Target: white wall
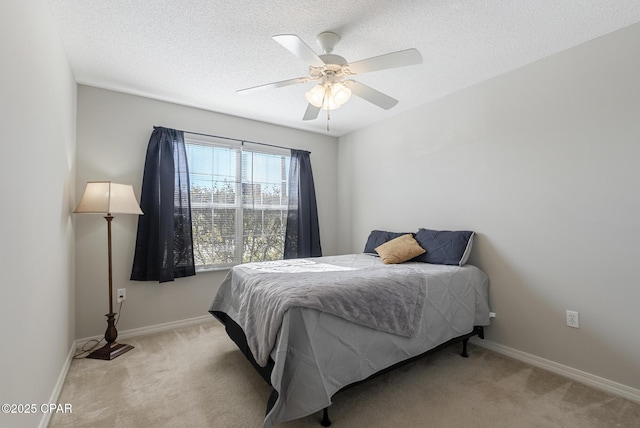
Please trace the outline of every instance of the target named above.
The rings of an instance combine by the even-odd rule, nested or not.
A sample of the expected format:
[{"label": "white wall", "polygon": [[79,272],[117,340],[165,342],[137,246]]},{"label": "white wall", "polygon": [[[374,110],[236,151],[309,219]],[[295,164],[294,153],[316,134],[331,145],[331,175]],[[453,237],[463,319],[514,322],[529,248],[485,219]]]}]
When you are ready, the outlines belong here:
[{"label": "white wall", "polygon": [[[491,279],[491,307],[498,315],[486,332],[490,341],[640,390],[640,343],[638,338],[640,290],[640,130],[640,25],[634,25],[428,104],[420,108],[339,138],[340,228],[340,252],[361,251],[370,230],[416,231],[418,227],[438,229],[471,229],[478,233],[471,261],[486,271]],[[580,329],[565,327],[565,309],[580,311]]]},{"label": "white wall", "polygon": [[[136,96],[80,85],[78,91],[77,197],[81,197],[86,181],[106,180],[133,185],[139,200],[146,149],[154,125],[262,142],[310,151],[318,202],[322,247],[325,255],[334,255],[337,247],[336,223],[337,189],[336,165],[337,161],[337,140],[332,137],[295,130]],[[208,308],[226,271],[206,272],[167,283],[129,281],[135,244],[137,216],[120,215],[113,220],[113,288],[127,288],[127,297],[118,326],[119,331],[127,330],[208,315]],[[78,339],[103,334],[107,326],[104,314],[108,311],[106,222],[99,216],[84,215],[77,216],[76,247],[76,334]]]},{"label": "white wall", "polygon": [[[0,4],[0,120],[2,130],[2,164],[0,174],[2,208],[0,212],[0,270],[2,274],[0,289],[0,403],[48,403],[63,372],[74,338],[73,228],[71,215],[75,194],[75,131],[76,85],[46,0],[3,0]],[[39,412],[35,414],[0,414],[0,427],[34,427],[46,422],[46,416]]]}]

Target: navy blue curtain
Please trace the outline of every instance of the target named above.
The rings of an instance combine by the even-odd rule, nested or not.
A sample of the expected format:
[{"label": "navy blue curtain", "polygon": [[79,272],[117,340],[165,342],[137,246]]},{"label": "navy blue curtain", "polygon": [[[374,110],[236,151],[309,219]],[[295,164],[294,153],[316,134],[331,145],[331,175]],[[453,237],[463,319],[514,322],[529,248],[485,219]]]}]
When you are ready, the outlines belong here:
[{"label": "navy blue curtain", "polygon": [[147,149],[144,171],[140,204],[145,215],[139,217],[135,252],[131,280],[168,282],[180,277],[195,275],[191,221],[190,188],[186,151],[183,132],[168,128],[154,127]]},{"label": "navy blue curtain", "polygon": [[315,191],[310,159],[310,152],[292,149],[289,177],[289,198],[285,240],[284,259],[312,257],[318,257],[322,256]]}]

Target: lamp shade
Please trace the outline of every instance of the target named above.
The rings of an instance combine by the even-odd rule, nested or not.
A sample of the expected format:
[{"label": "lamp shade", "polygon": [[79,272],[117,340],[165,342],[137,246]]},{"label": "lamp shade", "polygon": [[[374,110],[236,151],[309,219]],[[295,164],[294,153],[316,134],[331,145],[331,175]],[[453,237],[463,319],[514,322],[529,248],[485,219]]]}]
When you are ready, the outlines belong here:
[{"label": "lamp shade", "polygon": [[326,110],[333,110],[338,109],[342,105],[338,103],[335,100],[333,88],[335,84],[329,84],[331,85],[327,85],[326,91],[326,95],[324,99],[322,104],[321,109]]},{"label": "lamp shade", "polygon": [[305,97],[310,104],[324,110],[334,110],[340,107],[349,100],[352,91],[339,81],[338,82],[326,83],[314,86],[311,90],[305,93]]},{"label": "lamp shade", "polygon": [[351,90],[338,81],[332,87],[332,95],[334,100],[337,105],[341,106],[349,100],[351,96]]},{"label": "lamp shade", "polygon": [[322,107],[325,96],[325,88],[321,85],[315,85],[311,90],[305,93],[305,97],[310,104],[318,108]]},{"label": "lamp shade", "polygon": [[90,213],[113,214],[143,214],[135,197],[132,186],[128,185],[113,183],[109,181],[97,181],[95,182],[88,182],[81,200],[74,212],[75,213]]}]

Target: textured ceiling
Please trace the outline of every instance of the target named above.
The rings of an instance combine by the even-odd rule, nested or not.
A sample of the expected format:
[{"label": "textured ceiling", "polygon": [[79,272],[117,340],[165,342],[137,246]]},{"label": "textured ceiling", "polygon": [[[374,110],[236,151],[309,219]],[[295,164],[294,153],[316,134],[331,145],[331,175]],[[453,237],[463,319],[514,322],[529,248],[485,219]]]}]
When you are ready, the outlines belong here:
[{"label": "textured ceiling", "polygon": [[[640,21],[640,0],[414,0],[410,1],[332,0],[245,0],[223,1],[200,0],[49,0],[78,83],[130,93],[305,130],[338,136],[587,41]],[[307,75],[308,66],[270,38],[277,34],[296,34],[320,55],[315,36],[322,31],[334,31],[342,37],[333,53],[343,56],[350,62],[408,48],[417,48],[425,59],[422,64],[364,74],[354,79],[400,100],[398,105],[388,112],[356,97],[331,114],[331,131],[327,132],[326,114],[322,111],[316,120],[302,122],[307,103],[303,95],[314,83],[309,83],[244,95],[234,92],[239,89]]]}]

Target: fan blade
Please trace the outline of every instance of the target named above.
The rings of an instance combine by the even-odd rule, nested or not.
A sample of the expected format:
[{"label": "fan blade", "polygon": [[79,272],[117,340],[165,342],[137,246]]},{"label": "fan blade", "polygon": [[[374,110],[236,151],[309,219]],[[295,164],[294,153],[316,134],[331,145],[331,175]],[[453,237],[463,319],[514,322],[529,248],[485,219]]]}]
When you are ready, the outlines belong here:
[{"label": "fan blade", "polygon": [[271,37],[276,41],[307,64],[317,67],[323,67],[325,64],[306,43],[299,38],[298,36],[290,34],[286,34],[282,35],[276,35]]},{"label": "fan blade", "polygon": [[303,118],[304,121],[316,119],[321,108],[313,106],[312,104],[308,104],[308,105]]},{"label": "fan blade", "polygon": [[386,69],[400,67],[422,63],[423,60],[421,55],[418,50],[412,48],[378,56],[354,62],[348,65],[348,70],[354,74],[359,74]]},{"label": "fan blade", "polygon": [[395,106],[399,101],[387,95],[361,83],[353,81],[346,81],[343,83],[348,84],[347,86],[355,95],[364,99],[386,110],[388,110]]},{"label": "fan blade", "polygon": [[288,86],[296,84],[305,83],[311,79],[307,77],[301,77],[267,84],[257,86],[243,89],[235,91],[239,94],[247,94],[256,91],[273,88],[279,88]]}]

